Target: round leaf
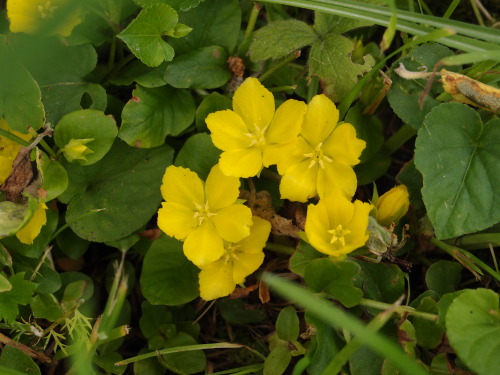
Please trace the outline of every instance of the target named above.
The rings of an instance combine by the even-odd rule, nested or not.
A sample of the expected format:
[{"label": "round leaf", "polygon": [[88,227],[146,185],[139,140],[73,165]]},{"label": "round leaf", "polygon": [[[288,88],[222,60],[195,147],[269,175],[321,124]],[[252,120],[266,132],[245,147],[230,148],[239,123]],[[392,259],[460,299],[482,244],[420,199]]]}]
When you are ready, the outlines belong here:
[{"label": "round leaf", "polygon": [[138,230],[149,221],[156,211],[161,201],[160,188],[162,176],[167,166],[171,163],[173,156],[173,150],[168,146],[147,150],[131,148],[122,142],[116,142],[110,151],[102,160],[90,166],[84,167],[68,164],[70,180],[70,187],[74,194],[68,205],[66,216],[66,221],[74,232],[81,237],[90,241],[103,242],[115,241],[127,236]]},{"label": "round leaf", "polygon": [[500,320],[499,299],[498,294],[493,291],[485,289],[478,289],[476,290],[467,290],[453,300],[446,315],[446,325],[449,342],[458,355],[469,368],[480,375],[487,375],[496,373],[500,367],[500,357],[497,350],[500,346]]},{"label": "round leaf", "polygon": [[89,152],[83,155],[84,159],[75,159],[76,162],[82,165],[88,165],[93,164],[102,159],[111,147],[117,135],[118,131],[114,119],[110,116],[105,115],[102,111],[88,109],[86,110],[80,110],[72,112],[64,116],[58,123],[54,131],[54,140],[58,147],[62,149],[72,140],[91,139],[83,145],[88,148]]},{"label": "round leaf", "polygon": [[50,159],[45,153],[41,153],[42,158],[38,160],[40,166],[43,179],[42,189],[46,190],[46,195],[44,199],[47,202],[57,197],[65,191],[68,185],[68,176],[66,171],[58,161]]},{"label": "round leaf", "polygon": [[199,296],[198,271],[200,270],[185,258],[182,248],[182,243],[170,237],[165,236],[156,240],[146,254],[144,259],[140,282],[143,295],[151,304],[158,304],[174,306],[189,302]]},{"label": "round leaf", "polygon": [[423,127],[419,130],[416,142],[415,164],[423,176],[422,196],[437,237],[442,240],[485,229],[500,221],[500,154],[500,119],[494,119],[483,125],[477,112],[466,105],[458,103],[444,103],[433,109],[425,119]]},{"label": "round leaf", "polygon": [[122,123],[119,133],[119,137],[132,146],[142,148],[150,148],[162,145],[167,135],[178,135],[188,128],[194,119],[196,109],[192,95],[187,90],[180,90],[167,86],[155,88],[145,88],[138,86],[133,92],[133,97],[124,107],[122,115]]},{"label": "round leaf", "polygon": [[[189,169],[197,173],[202,180],[206,180],[207,177],[211,169],[219,160],[220,151],[213,144],[209,135],[205,133],[200,133],[192,136],[186,141],[176,157],[175,164],[177,166],[181,166]],[[203,158],[199,156],[203,154]]]}]

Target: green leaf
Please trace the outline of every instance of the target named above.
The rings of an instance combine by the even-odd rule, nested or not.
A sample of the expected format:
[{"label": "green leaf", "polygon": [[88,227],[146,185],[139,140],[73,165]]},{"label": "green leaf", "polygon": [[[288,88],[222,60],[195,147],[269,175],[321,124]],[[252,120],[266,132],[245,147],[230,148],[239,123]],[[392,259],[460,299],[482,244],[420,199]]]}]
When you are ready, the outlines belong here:
[{"label": "green leaf", "polygon": [[290,351],[287,346],[277,346],[272,349],[270,353],[267,357],[264,362],[264,368],[263,375],[282,375],[287,368],[292,356]]},{"label": "green leaf", "polygon": [[19,310],[17,305],[25,305],[31,302],[31,298],[37,284],[24,280],[24,272],[13,275],[9,279],[13,289],[0,293],[0,318],[10,324],[14,322],[18,316]]},{"label": "green leaf", "polygon": [[299,333],[299,319],[296,311],[293,306],[287,306],[281,310],[278,316],[276,323],[276,329],[278,337],[283,340],[291,342],[292,341],[297,340]]},{"label": "green leaf", "polygon": [[[176,373],[183,373],[192,374],[197,373],[205,369],[206,365],[206,358],[204,352],[201,350],[190,351],[165,354],[162,357],[167,364],[169,368],[174,369]],[[175,347],[179,347],[197,344],[197,341],[190,335],[184,332],[178,332],[176,336],[170,339],[165,342],[165,348]]]},{"label": "green leaf", "polygon": [[491,290],[483,289],[467,290],[453,300],[446,315],[446,325],[448,337],[450,344],[462,361],[473,371],[480,375],[489,375],[497,372],[500,367],[500,357],[497,349],[500,345],[500,320],[499,299],[498,294]]},{"label": "green leaf", "polygon": [[0,274],[0,292],[6,292],[11,290],[12,289],[12,285],[5,276],[1,273]]},{"label": "green leaf", "polygon": [[32,281],[37,285],[35,291],[38,293],[48,294],[53,293],[60,289],[61,285],[61,278],[59,273],[52,268],[49,260],[48,259],[40,265],[39,263],[39,259],[35,258],[30,258],[15,254],[13,258],[14,260],[14,268],[17,272],[21,272],[31,275],[36,274]]},{"label": "green leaf", "polygon": [[66,255],[72,259],[76,260],[82,256],[86,252],[89,247],[90,243],[76,235],[69,227],[61,232],[59,234],[56,238],[56,242],[59,249]]},{"label": "green leaf", "polygon": [[179,56],[171,63],[167,67],[165,74],[165,81],[172,86],[178,88],[186,88],[211,89],[223,86],[231,77],[231,72],[229,71],[227,62],[228,54],[224,48],[216,46],[211,46],[198,49]]},{"label": "green leaf", "polygon": [[[169,42],[175,50],[176,54],[179,55],[190,52],[202,47],[213,46],[220,46],[230,53],[234,50],[240,34],[241,18],[241,9],[239,0],[210,0],[202,3],[198,6],[187,11],[179,13],[179,22],[194,28],[187,36],[180,39],[169,39]],[[174,0],[178,5],[186,0]],[[194,0],[188,0],[188,5]]]},{"label": "green leaf", "polygon": [[[66,221],[74,232],[81,237],[90,241],[103,242],[115,241],[127,236],[138,230],[149,221],[156,211],[161,200],[160,192],[161,178],[167,166],[172,163],[173,151],[169,146],[165,146],[153,149],[137,149],[129,147],[121,141],[117,141],[103,159],[96,163],[85,167],[69,164],[65,165],[71,180],[67,192],[71,196],[66,213]],[[128,194],[123,194],[125,188]]]},{"label": "green leaf", "polygon": [[381,375],[381,367],[383,363],[384,359],[366,346],[363,346],[354,352],[350,358],[349,363],[349,368],[352,375]]},{"label": "green leaf", "polygon": [[[212,167],[218,162],[221,151],[214,146],[209,134],[204,133],[199,133],[189,137],[177,155],[174,165],[181,166],[189,169],[197,173],[202,180],[206,180],[207,177]],[[200,155],[204,155],[201,159]]]},{"label": "green leaf", "polygon": [[3,82],[0,86],[0,118],[4,118],[11,128],[22,133],[27,133],[26,126],[28,124],[35,129],[39,129],[43,124],[44,112],[41,100],[41,93],[37,83],[30,74],[17,59],[12,54],[8,52],[3,34],[0,38],[0,82]]},{"label": "green leaf", "polygon": [[123,359],[123,358],[119,353],[115,352],[109,352],[99,355],[95,355],[93,358],[93,362],[101,368],[105,370],[109,373],[120,375],[124,373],[127,367],[123,366],[116,366],[115,363],[116,363]]},{"label": "green leaf", "polygon": [[232,324],[240,325],[244,325],[262,322],[266,317],[264,311],[259,309],[249,309],[242,300],[238,299],[221,298],[217,300],[216,305],[217,308],[220,312],[225,321]]},{"label": "green leaf", "polygon": [[38,159],[38,162],[42,176],[42,189],[46,190],[46,195],[44,200],[48,202],[54,199],[64,192],[68,185],[68,176],[66,171],[58,161],[53,160],[44,153],[41,153],[41,159]]},{"label": "green leaf", "polygon": [[301,239],[294,253],[290,259],[290,270],[295,273],[301,276],[304,276],[307,267],[309,263],[315,259],[324,257],[324,255],[316,250],[311,245]]},{"label": "green leaf", "polygon": [[164,236],[155,241],[146,254],[143,264],[140,280],[142,292],[145,298],[152,304],[177,305],[189,302],[198,297],[199,293],[198,275],[199,271],[184,255],[182,248],[182,243],[168,236]]},{"label": "green leaf", "polygon": [[500,190],[497,188],[500,184],[500,119],[494,119],[483,125],[477,112],[464,104],[456,103],[444,103],[433,109],[425,119],[416,139],[415,164],[423,176],[424,185],[422,191],[423,200],[428,212],[428,216],[434,227],[436,235],[439,239],[447,239],[487,228],[500,221]]},{"label": "green leaf", "polygon": [[8,201],[0,202],[0,238],[10,236],[18,232],[30,219],[38,207],[38,200],[29,195],[28,194],[28,199],[21,203],[16,203]]},{"label": "green leaf", "polygon": [[348,260],[338,262],[334,262],[328,258],[319,258],[311,261],[306,267],[304,277],[308,286],[315,292],[320,292],[325,291],[334,298],[340,301],[344,306],[349,307],[357,305],[363,296],[363,291],[353,285],[353,278],[359,273],[360,269],[358,264]]},{"label": "green leaf", "polygon": [[[433,349],[441,343],[443,336],[444,328],[436,323],[427,319],[416,317],[413,320],[416,334],[417,344],[422,347],[428,349]],[[436,314],[438,313],[438,306],[436,301],[430,297],[424,297],[417,308],[417,311]]]},{"label": "green leaf", "polygon": [[[30,356],[21,350],[9,345],[3,346],[2,352],[0,358],[0,366],[4,366],[10,369],[19,371],[23,374],[28,375],[40,375],[41,373],[40,369]],[[0,368],[1,373],[7,375],[12,375],[8,372],[4,372]]]},{"label": "green leaf", "polygon": [[356,105],[349,110],[345,118],[345,122],[351,123],[356,130],[356,137],[365,141],[366,142],[366,146],[360,157],[360,162],[364,163],[377,154],[377,153],[381,148],[384,142],[383,129],[383,124],[376,116],[363,114],[361,106]]},{"label": "green leaf", "polygon": [[229,109],[232,109],[232,100],[226,96],[220,94],[216,92],[213,92],[203,98],[203,100],[198,107],[196,111],[196,126],[199,132],[208,132],[208,128],[205,122],[206,117],[211,113],[218,111]]},{"label": "green leaf", "polygon": [[373,24],[368,22],[349,18],[343,17],[337,15],[320,12],[316,11],[315,13],[314,26],[315,30],[320,34],[324,35],[330,33],[343,34],[351,30],[361,27]]},{"label": "green leaf", "polygon": [[391,165],[392,161],[391,157],[382,149],[374,155],[367,161],[361,164],[356,165],[354,168],[357,178],[357,182],[358,186],[364,185],[371,184],[386,173]]},{"label": "green leaf", "polygon": [[280,58],[311,44],[319,37],[314,31],[313,28],[304,22],[293,19],[272,22],[261,28],[254,33],[254,40],[249,48],[250,56],[252,60],[257,61]]},{"label": "green leaf", "polygon": [[54,131],[54,140],[57,146],[62,149],[72,140],[90,139],[90,142],[85,142],[84,146],[88,148],[88,152],[82,155],[83,159],[75,159],[74,161],[81,165],[88,165],[93,164],[102,159],[110,149],[117,135],[118,131],[115,121],[112,116],[106,115],[101,111],[88,109],[86,110],[80,110],[72,112],[64,116],[58,123]]},{"label": "green leaf", "polygon": [[463,270],[463,266],[456,262],[444,260],[440,260],[432,264],[427,271],[425,278],[426,283],[429,289],[435,291],[442,296],[447,293],[452,293],[458,289],[461,279],[461,271]]},{"label": "green leaf", "polygon": [[361,267],[360,273],[356,276],[354,284],[363,290],[366,298],[368,298],[387,303],[393,303],[405,292],[405,283],[404,274],[398,266],[393,264],[363,262],[355,260]]},{"label": "green leaf", "polygon": [[65,45],[59,38],[39,38],[25,35],[19,38],[16,50],[21,57],[23,63],[34,77],[41,89],[43,105],[46,113],[46,121],[53,125],[57,123],[63,115],[73,111],[88,108],[100,110],[105,110],[107,102],[106,92],[103,87],[95,83],[91,83],[84,79],[97,65],[97,54],[92,44],[82,44],[74,46]]},{"label": "green leaf", "polygon": [[136,83],[143,87],[151,88],[163,86],[167,83],[164,78],[164,74],[167,64],[163,62],[160,66],[153,68],[147,66],[138,60],[135,60],[128,64],[120,71],[118,76],[114,76],[110,81],[112,84],[120,86],[128,86]]},{"label": "green leaf", "polygon": [[411,79],[406,79],[399,76],[394,70],[403,64],[406,69],[413,72],[427,71],[432,72],[437,62],[442,58],[454,54],[450,49],[440,44],[433,43],[416,47],[402,58],[393,63],[390,77],[393,82],[387,96],[390,106],[398,116],[407,124],[416,129],[420,128],[425,117],[431,109],[440,104],[435,97],[444,91],[441,86],[437,81],[432,84],[429,92],[425,95],[422,108],[420,107],[419,100],[423,92],[429,78]]},{"label": "green leaf", "polygon": [[162,39],[162,36],[174,28],[178,21],[178,16],[176,11],[168,5],[162,4],[157,4],[142,10],[138,16],[117,36],[125,42],[130,49],[132,53],[148,66],[154,67],[159,65],[164,61],[171,61],[175,53],[172,47]]},{"label": "green leaf", "polygon": [[118,136],[132,146],[144,148],[156,147],[163,144],[166,136],[171,135],[176,136],[183,132],[193,122],[196,108],[195,107],[193,96],[187,91],[177,89],[167,86],[149,89],[138,86],[133,92],[133,97],[124,107],[122,115],[122,123]]},{"label": "green leaf", "polygon": [[55,321],[62,317],[63,311],[60,305],[58,300],[51,294],[37,294],[33,299],[30,304],[33,314],[34,318],[46,319],[50,321]]},{"label": "green leaf", "polygon": [[197,6],[204,0],[134,0],[134,2],[142,7],[146,7],[155,5],[160,4],[165,4],[169,5],[175,9],[184,11]]},{"label": "green leaf", "polygon": [[358,76],[370,70],[375,63],[374,58],[370,55],[364,56],[364,64],[355,63],[350,59],[354,48],[354,42],[343,36],[335,34],[329,34],[323,39],[315,41],[312,45],[309,55],[308,61],[310,74],[318,76],[325,82],[327,91],[334,102],[340,101],[352,88],[358,82]]}]

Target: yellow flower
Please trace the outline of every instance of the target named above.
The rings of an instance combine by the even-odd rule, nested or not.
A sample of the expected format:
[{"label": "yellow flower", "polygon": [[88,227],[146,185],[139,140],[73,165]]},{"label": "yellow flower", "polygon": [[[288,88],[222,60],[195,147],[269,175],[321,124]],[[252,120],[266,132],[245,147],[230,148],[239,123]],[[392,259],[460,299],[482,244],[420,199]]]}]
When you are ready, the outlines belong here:
[{"label": "yellow flower", "polygon": [[402,217],[406,214],[409,208],[409,194],[405,185],[400,185],[393,188],[378,198],[376,202],[376,207],[377,211],[376,218],[379,223],[388,228],[392,223],[397,224]]},{"label": "yellow flower", "polygon": [[338,188],[346,198],[351,198],[354,194],[357,184],[357,179],[352,167],[359,163],[359,157],[365,146],[365,142],[357,138],[355,129],[351,124],[345,123],[338,125],[339,113],[333,102],[324,95],[316,95],[308,105],[303,124],[301,133],[294,146],[294,151],[292,155],[278,163],[278,171],[283,176],[280,186],[281,197],[294,201],[304,202],[318,194],[322,197],[326,196]]},{"label": "yellow flower", "polygon": [[255,78],[247,78],[235,92],[233,100],[233,110],[218,111],[209,115],[206,119],[207,126],[211,132],[211,137],[215,146],[223,151],[219,160],[220,167],[225,175],[239,177],[251,177],[259,174],[262,168],[278,162],[288,153],[287,149],[296,138],[299,133],[303,117],[307,107],[305,103],[294,100],[287,100],[275,111],[274,96]]},{"label": "yellow flower", "polygon": [[168,235],[184,241],[183,250],[187,258],[199,267],[219,259],[224,253],[224,241],[237,242],[249,235],[252,222],[251,209],[241,204],[237,204],[240,183],[238,178],[223,175],[218,165],[214,165],[205,183],[199,178],[197,174],[186,168],[172,166],[168,167],[163,177],[161,189],[162,196],[165,200],[158,212],[158,227]]},{"label": "yellow flower", "polygon": [[47,220],[46,215],[47,205],[40,201],[37,209],[34,213],[29,222],[20,230],[16,234],[16,236],[19,240],[21,242],[28,245],[32,244],[34,240],[41,232],[41,228],[45,225]]},{"label": "yellow flower", "polygon": [[82,160],[86,160],[85,155],[95,152],[85,145],[95,139],[91,138],[89,139],[71,139],[61,150],[68,161],[71,162],[78,159]]},{"label": "yellow flower", "polygon": [[358,200],[353,203],[338,191],[334,191],[333,193],[321,199],[317,205],[309,205],[308,207],[305,228],[305,233],[310,244],[317,250],[339,260],[343,259],[345,255],[365,245],[370,235],[367,230],[369,218],[369,214],[373,207],[368,203],[364,203]]},{"label": "yellow flower", "polygon": [[[12,169],[12,164],[18,153],[22,145],[9,138],[0,135],[0,183],[1,185],[10,174]],[[27,134],[22,134],[16,131],[10,129],[7,123],[2,119],[0,119],[0,129],[7,131],[13,134],[22,139],[27,141],[31,139],[31,135]]]},{"label": "yellow flower", "polygon": [[250,230],[250,235],[242,240],[236,243],[225,242],[225,251],[220,259],[205,266],[201,267],[201,271],[199,275],[200,291],[200,296],[206,300],[211,300],[231,294],[237,285],[243,282],[247,276],[254,272],[262,263],[264,259],[263,249],[270,233],[271,227],[269,222],[258,217],[253,218],[254,223]]},{"label": "yellow flower", "polygon": [[81,7],[73,0],[7,0],[7,14],[10,21],[10,30],[13,32],[21,32],[30,34],[34,34],[45,31],[52,35],[58,34],[64,36],[69,36],[75,26],[81,23]]}]

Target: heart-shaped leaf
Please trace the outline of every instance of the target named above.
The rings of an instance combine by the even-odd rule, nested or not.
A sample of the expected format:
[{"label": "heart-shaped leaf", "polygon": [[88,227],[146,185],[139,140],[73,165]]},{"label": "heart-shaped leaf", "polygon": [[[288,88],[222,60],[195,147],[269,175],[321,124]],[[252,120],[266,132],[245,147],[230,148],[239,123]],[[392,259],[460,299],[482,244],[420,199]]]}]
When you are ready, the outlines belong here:
[{"label": "heart-shaped leaf", "polygon": [[492,119],[484,126],[477,112],[464,104],[456,103],[446,103],[434,108],[426,117],[416,139],[415,164],[423,176],[422,196],[437,237],[442,240],[485,229],[500,221],[500,155],[500,119]]}]

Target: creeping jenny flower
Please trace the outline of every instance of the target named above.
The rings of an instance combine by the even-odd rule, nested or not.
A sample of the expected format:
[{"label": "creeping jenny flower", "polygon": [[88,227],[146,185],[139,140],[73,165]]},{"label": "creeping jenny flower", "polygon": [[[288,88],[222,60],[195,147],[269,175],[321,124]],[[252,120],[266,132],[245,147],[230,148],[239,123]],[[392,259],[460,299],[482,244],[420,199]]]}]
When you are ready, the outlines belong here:
[{"label": "creeping jenny flower", "polygon": [[205,183],[199,178],[197,174],[186,168],[171,166],[167,168],[162,180],[161,193],[165,200],[158,212],[158,225],[163,232],[180,240],[185,241],[183,247],[184,253],[189,260],[199,267],[219,259],[224,253],[224,241],[237,242],[249,235],[252,222],[251,209],[241,204],[237,204],[240,183],[238,178],[225,176],[221,171],[218,165],[214,165]]},{"label": "creeping jenny flower", "polygon": [[262,264],[264,257],[263,249],[270,233],[271,227],[269,222],[258,217],[253,218],[254,223],[250,230],[250,235],[236,243],[225,242],[225,251],[220,259],[200,268],[202,269],[199,275],[200,291],[200,296],[206,300],[211,300],[231,294],[237,285],[243,282],[245,278],[256,270]]},{"label": "creeping jenny flower", "polygon": [[393,188],[378,198],[376,202],[376,207],[377,211],[376,218],[379,223],[388,228],[392,223],[397,224],[402,217],[406,214],[409,208],[409,194],[405,185],[400,185]]},{"label": "creeping jenny flower", "polygon": [[16,233],[16,236],[19,240],[21,242],[29,245],[33,243],[34,239],[38,236],[40,232],[42,227],[46,224],[47,219],[46,214],[47,207],[45,203],[39,202],[38,208],[34,213],[30,220],[21,230]]},{"label": "creeping jenny flower", "polygon": [[211,132],[211,137],[215,146],[223,151],[219,160],[220,167],[225,175],[239,177],[251,177],[259,174],[263,167],[278,163],[282,157],[289,153],[289,148],[299,133],[303,117],[307,107],[305,103],[291,99],[286,101],[275,111],[275,104],[273,95],[255,78],[247,78],[236,91],[233,98],[233,110],[218,111],[209,115],[206,119],[207,126]]},{"label": "creeping jenny flower", "polygon": [[[15,141],[3,136],[0,133],[0,183],[1,185],[10,174],[12,169],[12,164],[18,153],[21,147],[21,145]],[[10,129],[8,125],[4,120],[0,119],[0,129],[9,132],[26,141],[31,140],[31,135],[27,134],[22,134],[16,131]]]},{"label": "creeping jenny flower", "polygon": [[61,150],[66,159],[70,162],[77,160],[86,160],[86,155],[93,153],[94,151],[89,148],[86,144],[94,140],[94,138],[90,138],[86,139],[71,139]]},{"label": "creeping jenny flower", "polygon": [[369,237],[367,229],[369,220],[369,214],[373,207],[368,203],[364,203],[358,200],[353,203],[338,191],[335,191],[326,197],[320,199],[318,204],[308,206],[305,228],[305,233],[310,244],[318,251],[329,255],[334,258],[343,259],[345,255],[365,245]]},{"label": "creeping jenny flower", "polygon": [[350,198],[354,195],[357,184],[357,179],[352,167],[360,162],[359,158],[366,142],[357,138],[355,129],[351,124],[343,123],[338,125],[339,113],[333,102],[324,95],[316,95],[308,105],[301,132],[294,146],[294,151],[292,155],[278,163],[278,170],[282,177],[280,187],[281,197],[294,201],[304,202],[318,194],[322,197],[326,196],[334,190],[340,190],[345,197]]},{"label": "creeping jenny flower", "polygon": [[10,30],[13,32],[21,32],[29,34],[35,34],[39,32],[48,32],[53,35],[58,34],[64,36],[69,36],[75,26],[81,23],[81,9],[75,0],[7,0],[7,14],[10,21]]}]

